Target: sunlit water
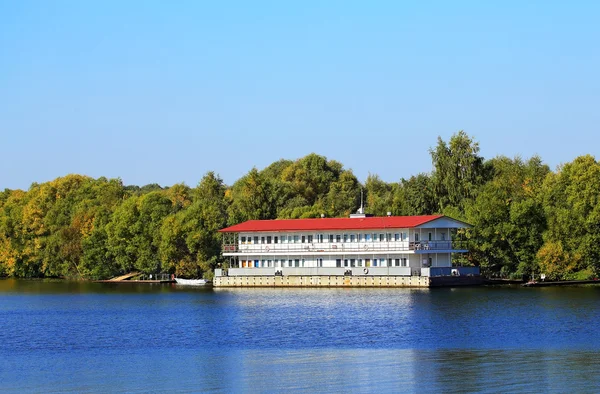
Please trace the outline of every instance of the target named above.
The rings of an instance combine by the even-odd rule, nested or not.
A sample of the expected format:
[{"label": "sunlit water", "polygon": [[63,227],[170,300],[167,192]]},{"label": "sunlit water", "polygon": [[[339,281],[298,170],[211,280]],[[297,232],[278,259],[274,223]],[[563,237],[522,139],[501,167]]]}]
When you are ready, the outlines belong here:
[{"label": "sunlit water", "polygon": [[0,392],[292,392],[600,392],[600,313],[600,287],[543,288],[379,289],[194,289],[165,285],[120,285],[59,282],[0,280]]}]

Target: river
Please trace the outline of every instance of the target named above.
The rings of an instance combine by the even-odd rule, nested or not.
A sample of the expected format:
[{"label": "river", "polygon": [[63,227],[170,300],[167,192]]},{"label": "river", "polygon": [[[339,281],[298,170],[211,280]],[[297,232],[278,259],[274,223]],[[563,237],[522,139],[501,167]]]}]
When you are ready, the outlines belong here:
[{"label": "river", "polygon": [[543,288],[497,287],[423,289],[204,289],[167,285],[103,284],[54,281],[0,279],[0,391],[7,392],[459,392],[600,392],[600,286]]}]

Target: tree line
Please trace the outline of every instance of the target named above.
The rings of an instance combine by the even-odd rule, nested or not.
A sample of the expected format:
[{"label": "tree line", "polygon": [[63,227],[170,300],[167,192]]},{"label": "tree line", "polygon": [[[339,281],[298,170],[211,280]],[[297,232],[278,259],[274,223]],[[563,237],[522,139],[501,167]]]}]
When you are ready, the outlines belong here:
[{"label": "tree line", "polygon": [[479,155],[479,143],[461,130],[446,141],[440,138],[430,152],[433,170],[388,184],[372,173],[362,185],[351,170],[336,161],[313,153],[294,161],[281,159],[262,170],[254,168],[229,187],[215,172],[208,172],[194,189],[181,183],[165,188],[158,185],[125,186],[120,179],[92,178],[80,175],[69,175],[41,184],[33,183],[28,191],[6,189],[0,193],[0,276],[102,279],[133,271],[148,273],[166,272],[189,277],[211,277],[215,267],[222,265],[220,228],[252,219],[335,217],[347,216],[359,207],[361,188],[365,194],[367,212],[377,215],[411,215],[444,214],[469,223],[475,227],[461,235],[468,241],[470,253],[457,257],[459,263],[480,266],[486,275],[512,278],[544,274],[550,279],[583,279],[597,276],[600,263],[600,164],[590,155],[580,156],[553,171],[536,156],[526,160],[501,156],[486,160]]}]

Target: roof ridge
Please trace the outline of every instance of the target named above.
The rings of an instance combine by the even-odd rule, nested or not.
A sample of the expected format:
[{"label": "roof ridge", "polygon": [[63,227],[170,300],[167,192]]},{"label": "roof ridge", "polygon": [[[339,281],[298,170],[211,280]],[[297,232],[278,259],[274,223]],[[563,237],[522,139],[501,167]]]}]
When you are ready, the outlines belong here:
[{"label": "roof ridge", "polygon": [[249,231],[253,232],[268,231],[303,231],[326,230],[349,230],[399,228],[412,228],[443,217],[446,215],[416,215],[414,216],[378,216],[359,218],[350,218],[346,217],[336,218],[314,218],[292,219],[272,219],[260,220],[254,219],[222,229],[220,232],[238,232]]}]

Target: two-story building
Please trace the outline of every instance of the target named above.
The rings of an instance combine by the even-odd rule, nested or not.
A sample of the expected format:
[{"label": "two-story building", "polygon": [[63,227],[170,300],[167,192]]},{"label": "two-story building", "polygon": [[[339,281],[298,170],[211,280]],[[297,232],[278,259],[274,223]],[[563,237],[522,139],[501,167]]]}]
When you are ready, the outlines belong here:
[{"label": "two-story building", "polygon": [[[317,282],[332,286],[332,278],[335,283],[353,281],[351,277],[372,277],[387,278],[384,282],[390,284],[389,278],[428,278],[438,276],[478,275],[478,270],[473,267],[452,267],[452,253],[466,253],[463,243],[455,239],[458,229],[469,228],[469,224],[441,215],[394,217],[396,216],[376,217],[354,213],[350,218],[330,218],[275,220],[252,220],[223,229],[223,255],[230,262],[228,271],[216,270],[215,286],[238,285],[257,283],[257,277],[261,277],[261,285],[270,286],[281,282],[285,285],[296,285],[309,286]],[[275,280],[276,276],[287,279]],[[289,277],[301,277],[294,280]]]}]

